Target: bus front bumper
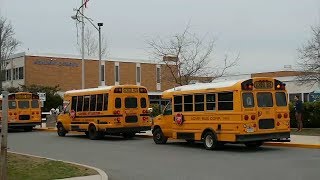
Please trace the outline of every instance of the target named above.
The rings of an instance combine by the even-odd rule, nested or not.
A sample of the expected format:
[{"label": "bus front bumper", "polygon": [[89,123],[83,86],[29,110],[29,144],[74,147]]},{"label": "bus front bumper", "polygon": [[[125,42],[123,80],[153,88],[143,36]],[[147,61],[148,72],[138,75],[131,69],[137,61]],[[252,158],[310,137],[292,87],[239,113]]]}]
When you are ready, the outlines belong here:
[{"label": "bus front bumper", "polygon": [[151,130],[151,126],[143,126],[139,127],[131,127],[115,128],[106,128],[105,131],[107,133],[128,133],[132,132],[133,133],[137,133],[145,131],[147,131]]},{"label": "bus front bumper", "polygon": [[241,135],[236,135],[236,142],[242,142],[259,141],[264,141],[281,142],[290,142],[290,132],[280,132],[278,133],[257,134]]}]

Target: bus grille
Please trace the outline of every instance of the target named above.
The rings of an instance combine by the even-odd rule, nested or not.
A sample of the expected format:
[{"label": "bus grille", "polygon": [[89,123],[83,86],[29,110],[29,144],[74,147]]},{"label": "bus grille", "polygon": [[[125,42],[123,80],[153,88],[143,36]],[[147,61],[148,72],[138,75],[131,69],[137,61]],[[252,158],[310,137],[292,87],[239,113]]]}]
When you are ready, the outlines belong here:
[{"label": "bus grille", "polygon": [[274,119],[260,119],[259,122],[259,129],[273,129],[274,127]]},{"label": "bus grille", "polygon": [[138,117],[136,116],[126,116],[125,121],[127,123],[134,123],[138,122]]},{"label": "bus grille", "polygon": [[19,115],[19,120],[30,120],[30,115]]}]

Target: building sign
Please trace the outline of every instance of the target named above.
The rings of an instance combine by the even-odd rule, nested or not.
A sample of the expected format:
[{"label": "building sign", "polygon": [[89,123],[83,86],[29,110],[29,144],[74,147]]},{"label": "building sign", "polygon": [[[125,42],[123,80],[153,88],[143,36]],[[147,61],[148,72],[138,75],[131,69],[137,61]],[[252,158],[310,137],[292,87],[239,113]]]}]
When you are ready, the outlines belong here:
[{"label": "building sign", "polygon": [[61,66],[74,67],[78,67],[79,65],[79,63],[69,62],[63,62],[52,60],[37,60],[33,62],[35,63],[33,64],[42,65],[48,65]]}]

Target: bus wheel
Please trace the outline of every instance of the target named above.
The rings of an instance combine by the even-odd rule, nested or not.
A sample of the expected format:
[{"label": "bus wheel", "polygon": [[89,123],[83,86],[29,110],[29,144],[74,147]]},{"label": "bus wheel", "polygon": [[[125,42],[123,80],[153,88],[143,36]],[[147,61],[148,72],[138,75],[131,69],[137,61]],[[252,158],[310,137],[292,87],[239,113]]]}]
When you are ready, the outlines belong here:
[{"label": "bus wheel", "polygon": [[252,149],[260,148],[259,147],[263,145],[263,141],[256,141],[252,142],[247,142],[243,144],[247,145],[245,146]]},{"label": "bus wheel", "polygon": [[24,131],[27,132],[29,132],[33,130],[33,129],[32,125],[31,127],[24,127]]},{"label": "bus wheel", "polygon": [[102,132],[97,131],[95,126],[94,125],[90,125],[92,126],[89,126],[88,135],[89,139],[93,140],[97,140],[102,138],[103,136]]},{"label": "bus wheel", "polygon": [[129,139],[134,137],[135,135],[136,134],[132,132],[130,133],[123,133],[122,135],[125,139]]},{"label": "bus wheel", "polygon": [[216,136],[213,132],[209,131],[207,132],[206,132],[203,138],[203,142],[206,149],[208,150],[212,150],[221,148],[222,144],[219,142],[218,141]]},{"label": "bus wheel", "polygon": [[154,130],[153,135],[153,139],[156,144],[164,144],[166,143],[168,138],[166,137],[165,137],[160,128],[158,128]]},{"label": "bus wheel", "polygon": [[60,122],[57,126],[57,132],[58,136],[63,137],[65,136],[67,132],[66,131],[61,123]]}]

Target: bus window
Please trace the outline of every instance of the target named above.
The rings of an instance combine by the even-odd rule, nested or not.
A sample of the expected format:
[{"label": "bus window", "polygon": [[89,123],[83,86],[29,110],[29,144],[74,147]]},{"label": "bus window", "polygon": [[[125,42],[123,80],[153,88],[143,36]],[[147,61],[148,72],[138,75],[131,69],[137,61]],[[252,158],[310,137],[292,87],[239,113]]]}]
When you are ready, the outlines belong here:
[{"label": "bus window", "polygon": [[102,109],[103,103],[103,95],[102,94],[98,94],[97,97],[97,104],[96,111],[102,111],[103,107]]},{"label": "bus window", "polygon": [[90,101],[90,111],[95,111],[96,109],[96,95],[91,95],[90,98],[91,98]]},{"label": "bus window", "polygon": [[259,92],[261,93],[257,93],[258,107],[272,107],[273,105],[272,94],[269,92]]},{"label": "bus window", "polygon": [[39,108],[39,101],[37,100],[32,100],[31,103],[31,107],[34,108]]},{"label": "bus window", "polygon": [[147,106],[146,98],[141,98],[140,101],[141,108],[146,108]]},{"label": "bus window", "polygon": [[103,108],[104,106],[103,110],[107,110],[108,108],[108,94],[104,94],[104,103]]},{"label": "bus window", "polygon": [[215,94],[207,94],[206,97],[206,110],[210,111],[215,110],[216,105],[215,100],[216,102]]},{"label": "bus window", "polygon": [[77,112],[82,111],[83,103],[83,96],[78,96],[77,107]]},{"label": "bus window", "polygon": [[277,106],[287,106],[286,94],[283,92],[277,92],[275,93],[276,101]]},{"label": "bus window", "polygon": [[184,95],[184,111],[193,111],[193,95]]},{"label": "bus window", "polygon": [[195,95],[195,111],[204,111],[204,95]]},{"label": "bus window", "polygon": [[88,111],[89,109],[90,100],[90,96],[84,96],[84,100],[83,111]]},{"label": "bus window", "polygon": [[18,101],[18,107],[22,109],[26,109],[30,107],[29,102],[30,101]]},{"label": "bus window", "polygon": [[76,111],[77,103],[77,96],[73,96],[72,99],[72,105],[71,109]]},{"label": "bus window", "polygon": [[163,115],[172,115],[172,106],[170,101],[166,106],[163,112]]},{"label": "bus window", "polygon": [[137,98],[133,97],[128,97],[130,98],[125,98],[125,108],[137,108]]},{"label": "bus window", "polygon": [[218,110],[233,110],[233,92],[227,92],[225,93],[218,93]]},{"label": "bus window", "polygon": [[182,96],[174,96],[174,112],[182,112]]},{"label": "bus window", "polygon": [[116,98],[115,101],[115,108],[121,108],[121,98]]},{"label": "bus window", "polygon": [[246,108],[250,108],[254,107],[254,100],[253,93],[243,93],[242,96],[243,106]]}]

